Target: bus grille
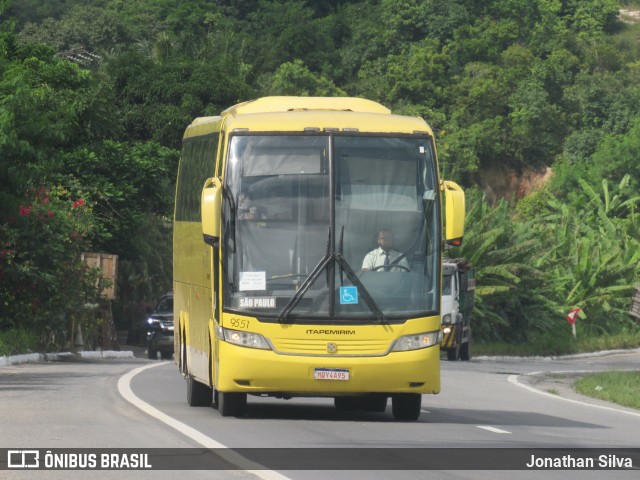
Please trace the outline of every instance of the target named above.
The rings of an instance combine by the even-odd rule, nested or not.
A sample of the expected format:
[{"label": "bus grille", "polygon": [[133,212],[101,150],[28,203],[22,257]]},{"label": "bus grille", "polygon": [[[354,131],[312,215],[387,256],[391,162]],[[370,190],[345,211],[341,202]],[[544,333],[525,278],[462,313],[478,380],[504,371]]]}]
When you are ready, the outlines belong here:
[{"label": "bus grille", "polygon": [[[383,355],[387,353],[390,347],[389,341],[377,340],[364,340],[342,339],[331,340],[303,339],[272,339],[272,343],[276,352],[282,354],[307,355],[317,355],[340,356],[348,355],[352,356],[375,355]],[[330,353],[329,343],[335,345],[335,351]]]}]

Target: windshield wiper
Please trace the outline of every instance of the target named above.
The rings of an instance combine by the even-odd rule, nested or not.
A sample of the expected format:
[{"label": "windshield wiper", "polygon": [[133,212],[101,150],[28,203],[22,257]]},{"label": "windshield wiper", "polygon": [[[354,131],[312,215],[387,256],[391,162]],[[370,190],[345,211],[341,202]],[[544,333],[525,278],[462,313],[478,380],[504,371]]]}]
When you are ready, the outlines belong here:
[{"label": "windshield wiper", "polygon": [[[341,228],[341,232],[339,246],[338,251],[341,256],[343,255],[343,246],[344,228],[344,224]],[[344,269],[341,262],[340,265],[340,283],[342,287],[344,283],[343,275],[344,273]]]},{"label": "windshield wiper", "polygon": [[305,280],[278,316],[278,321],[283,324],[288,320],[289,315],[302,299],[313,283],[320,275],[324,269],[334,261],[338,263],[341,271],[346,273],[348,279],[354,286],[358,287],[360,295],[368,307],[376,316],[379,323],[384,324],[388,323],[388,320],[362,282],[343,256],[341,252],[329,254],[329,246],[331,233],[329,230],[329,241],[325,255]]},{"label": "windshield wiper", "polygon": [[290,312],[296,307],[313,283],[331,261],[332,257],[330,254],[331,232],[331,228],[329,226],[328,233],[328,237],[325,255],[316,266],[300,286],[300,287],[285,306],[278,316],[277,318],[280,323],[285,323],[288,319]]}]

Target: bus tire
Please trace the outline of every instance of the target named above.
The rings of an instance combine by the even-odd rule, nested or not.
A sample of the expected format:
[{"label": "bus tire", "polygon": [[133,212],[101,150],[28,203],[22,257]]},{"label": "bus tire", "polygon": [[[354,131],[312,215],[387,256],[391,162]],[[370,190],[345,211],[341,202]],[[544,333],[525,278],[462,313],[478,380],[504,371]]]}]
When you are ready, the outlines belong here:
[{"label": "bus tire", "polygon": [[468,341],[464,343],[463,343],[460,348],[460,359],[464,361],[469,361],[471,357],[470,348],[470,342]]},{"label": "bus tire", "polygon": [[157,360],[157,351],[153,349],[150,347],[149,346],[147,350],[148,358],[153,360]]},{"label": "bus tire", "polygon": [[457,346],[447,350],[447,359],[450,361],[457,361],[460,357],[460,348],[461,347]]},{"label": "bus tire", "polygon": [[189,406],[194,407],[210,406],[212,402],[212,389],[208,386],[196,381],[190,374],[187,378],[187,402]]},{"label": "bus tire", "polygon": [[419,418],[421,411],[422,394],[399,394],[392,396],[392,412],[395,419],[399,421],[413,421]]},{"label": "bus tire", "polygon": [[247,402],[247,393],[227,392],[217,392],[218,402],[218,410],[221,416],[225,417],[228,416],[241,416],[246,412]]}]

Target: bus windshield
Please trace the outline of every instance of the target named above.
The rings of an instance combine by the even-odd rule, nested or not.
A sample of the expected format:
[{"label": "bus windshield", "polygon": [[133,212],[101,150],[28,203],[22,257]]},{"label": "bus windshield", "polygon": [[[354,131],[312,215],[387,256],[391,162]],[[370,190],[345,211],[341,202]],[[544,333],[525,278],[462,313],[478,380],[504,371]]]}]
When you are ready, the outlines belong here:
[{"label": "bus windshield", "polygon": [[386,135],[324,134],[305,135],[239,134],[231,137],[225,179],[222,250],[224,292],[223,309],[258,317],[261,321],[363,323],[381,320],[395,322],[435,313],[437,306],[436,291],[439,268],[440,231],[434,153],[431,139],[425,135],[390,136]]}]

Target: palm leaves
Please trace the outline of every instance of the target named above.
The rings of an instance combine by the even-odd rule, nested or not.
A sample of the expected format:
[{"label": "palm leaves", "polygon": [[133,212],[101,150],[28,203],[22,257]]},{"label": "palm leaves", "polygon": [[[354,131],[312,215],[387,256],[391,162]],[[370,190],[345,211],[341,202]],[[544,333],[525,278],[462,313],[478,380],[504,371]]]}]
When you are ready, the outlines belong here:
[{"label": "palm leaves", "polygon": [[507,201],[501,201],[493,208],[476,192],[470,192],[464,245],[450,253],[455,256],[465,256],[477,269],[477,280],[474,333],[478,337],[489,339],[525,340],[531,332],[550,330],[564,324],[564,317],[571,307],[580,306],[587,316],[582,325],[596,332],[615,331],[630,321],[627,313],[634,284],[640,281],[640,234],[635,210],[640,197],[629,197],[629,177],[625,176],[611,191],[606,180],[602,182],[602,192],[598,193],[588,183],[579,180],[584,203],[574,206],[564,203],[549,193],[547,205],[525,220],[517,219]]},{"label": "palm leaves", "polygon": [[[528,331],[542,328],[549,323],[548,303],[540,292],[544,291],[543,274],[536,266],[536,256],[540,249],[540,242],[533,233],[533,227],[527,223],[515,223],[508,202],[502,201],[495,207],[491,207],[482,196],[472,192],[469,210],[466,219],[465,241],[460,249],[450,253],[454,256],[465,256],[477,269],[477,278],[474,331],[476,336],[493,339],[525,339]],[[537,315],[532,310],[532,305],[539,305]]]},{"label": "palm leaves", "polygon": [[[561,269],[563,290],[566,294],[565,309],[579,305],[587,314],[587,324],[599,331],[610,331],[628,320],[627,312],[634,283],[639,280],[640,246],[635,211],[635,207],[640,197],[629,198],[627,194],[629,187],[629,176],[625,175],[616,188],[616,195],[609,191],[607,180],[602,181],[602,195],[598,194],[587,182],[580,180],[580,186],[588,202],[580,208],[560,207],[556,200],[551,206],[556,212],[560,225],[556,230],[556,260],[560,260],[559,254],[566,260]],[[556,276],[551,280],[560,280]]]}]

